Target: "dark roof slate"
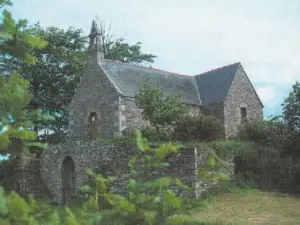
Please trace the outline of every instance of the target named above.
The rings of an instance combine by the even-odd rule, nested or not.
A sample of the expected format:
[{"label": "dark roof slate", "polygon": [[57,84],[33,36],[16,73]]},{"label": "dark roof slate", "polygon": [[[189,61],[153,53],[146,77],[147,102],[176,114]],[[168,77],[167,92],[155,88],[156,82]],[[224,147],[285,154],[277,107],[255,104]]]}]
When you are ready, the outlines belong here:
[{"label": "dark roof slate", "polygon": [[231,64],[226,66],[209,71],[195,76],[195,78],[197,82],[198,88],[201,98],[202,104],[205,105],[209,105],[216,104],[224,102],[230,88],[235,75],[240,64],[239,62],[237,63]]},{"label": "dark roof slate", "polygon": [[100,65],[121,93],[123,95],[129,97],[133,97],[137,94],[140,87],[144,84],[147,79],[150,79],[153,87],[162,90],[164,94],[182,94],[182,102],[200,105],[210,105],[224,102],[238,68],[241,64],[239,62],[219,68],[194,76],[182,75],[148,67],[138,66],[126,63],[105,59],[100,61]]},{"label": "dark roof slate", "polygon": [[143,85],[146,80],[150,78],[153,86],[155,88],[161,89],[165,95],[176,93],[174,94],[181,94],[183,102],[192,104],[201,105],[197,83],[194,76],[181,75],[160,70],[154,69],[149,67],[145,67],[119,62],[113,61],[105,59],[105,60],[100,61],[100,64],[104,70],[119,90],[124,96],[133,97],[138,93],[139,88]]}]

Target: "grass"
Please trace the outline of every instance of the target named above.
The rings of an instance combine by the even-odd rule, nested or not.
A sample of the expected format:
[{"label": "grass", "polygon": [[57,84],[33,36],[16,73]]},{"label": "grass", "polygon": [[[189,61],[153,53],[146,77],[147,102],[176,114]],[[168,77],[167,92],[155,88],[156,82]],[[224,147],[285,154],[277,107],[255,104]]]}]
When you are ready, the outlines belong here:
[{"label": "grass", "polygon": [[300,224],[300,198],[291,196],[276,194],[278,193],[268,193],[257,190],[247,191],[246,192],[240,189],[236,189],[228,193],[215,197],[210,203],[210,207],[203,208],[201,211],[194,211],[193,216],[194,219],[199,219],[210,222],[222,222],[222,224],[230,224],[251,225],[255,224],[268,225],[295,225]]},{"label": "grass", "polygon": [[[188,225],[194,225],[202,224],[199,221],[203,221],[208,222],[203,224],[220,225],[251,225],[255,224],[264,225],[300,225],[300,198],[298,197],[275,193],[265,192],[247,187],[234,187],[229,190],[229,193],[218,194],[218,195],[214,197],[215,194],[211,195],[206,198],[200,200],[195,203],[195,208],[191,210],[191,215],[187,223],[181,223]],[[56,207],[58,212],[63,218],[66,214],[65,207],[60,205]],[[78,205],[71,205],[70,208],[75,213],[78,209]],[[153,217],[151,212],[147,217]]]}]

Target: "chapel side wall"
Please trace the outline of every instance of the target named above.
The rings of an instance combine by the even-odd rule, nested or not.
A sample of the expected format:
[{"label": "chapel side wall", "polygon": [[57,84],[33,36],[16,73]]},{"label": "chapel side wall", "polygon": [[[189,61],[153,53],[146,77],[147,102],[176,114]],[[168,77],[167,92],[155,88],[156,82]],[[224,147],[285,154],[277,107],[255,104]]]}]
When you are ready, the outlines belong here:
[{"label": "chapel side wall", "polygon": [[198,116],[202,114],[202,110],[201,106],[197,105],[190,105],[190,109],[189,114],[191,116]]},{"label": "chapel side wall", "polygon": [[[121,126],[121,131],[127,128],[131,128],[138,129],[143,126],[145,125],[149,125],[149,122],[144,120],[142,114],[142,109],[136,106],[135,101],[134,103],[134,98],[125,97],[121,97],[120,110],[121,118],[120,116]],[[192,116],[196,116],[201,114],[201,107],[197,105],[191,105],[190,108],[189,114]]]},{"label": "chapel side wall", "polygon": [[224,104],[224,115],[225,121],[226,137],[235,136],[238,130],[238,127],[241,123],[240,107],[247,107],[247,120],[263,120],[263,107],[255,91],[246,74],[243,69],[239,67],[228,94]]},{"label": "chapel side wall", "polygon": [[134,98],[126,97],[121,97],[120,112],[121,110],[121,131],[122,131],[127,128],[131,128],[138,129],[141,127],[145,125],[150,125],[148,124],[150,123],[143,119],[142,113],[142,109],[136,106],[135,101],[134,103]]},{"label": "chapel side wall", "polygon": [[221,119],[224,120],[224,105],[221,103],[217,103],[219,104],[207,105],[203,106],[202,109],[203,114],[207,116],[210,115],[216,116],[216,117]]},{"label": "chapel side wall", "polygon": [[98,136],[109,137],[119,136],[120,130],[119,112],[120,100],[119,93],[100,66],[88,68],[81,80],[79,87],[75,93],[69,108],[69,125],[70,137],[81,137],[87,135],[88,125],[88,118],[91,112],[96,112],[98,119],[97,124]]},{"label": "chapel side wall", "polygon": [[223,130],[222,131],[222,136],[225,136],[225,126],[224,109],[224,104],[222,103],[217,103],[219,104],[206,105],[202,107],[202,111],[203,115],[207,116],[211,115],[217,117],[219,120]]}]

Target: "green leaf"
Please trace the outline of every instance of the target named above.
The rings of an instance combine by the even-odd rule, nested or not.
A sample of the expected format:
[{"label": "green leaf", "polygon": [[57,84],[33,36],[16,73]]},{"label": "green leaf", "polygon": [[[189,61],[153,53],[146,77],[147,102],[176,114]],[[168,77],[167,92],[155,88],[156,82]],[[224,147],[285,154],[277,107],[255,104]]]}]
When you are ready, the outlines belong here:
[{"label": "green leaf", "polygon": [[47,44],[47,42],[43,40],[39,37],[37,37],[26,35],[24,38],[24,42],[34,48],[42,48],[46,46]]},{"label": "green leaf", "polygon": [[203,168],[199,168],[198,171],[198,175],[199,173],[200,178],[205,178],[209,177],[210,174],[209,174],[207,170]]},{"label": "green leaf", "polygon": [[84,192],[91,193],[93,191],[91,187],[87,185],[82,185],[84,186],[80,187],[80,190]]},{"label": "green leaf", "polygon": [[160,196],[156,196],[153,201],[155,203],[160,203],[162,199]]},{"label": "green leaf", "polygon": [[0,215],[6,215],[8,212],[6,205],[6,200],[4,194],[4,190],[0,185]]},{"label": "green leaf", "polygon": [[132,179],[131,178],[128,182],[127,187],[129,190],[134,190],[136,187],[136,181]]},{"label": "green leaf", "polygon": [[209,168],[214,168],[216,164],[216,160],[213,154],[210,154],[208,158],[208,165],[211,167]]},{"label": "green leaf", "polygon": [[218,174],[218,178],[222,181],[226,181],[230,180],[230,176],[227,175],[227,174],[219,172]]},{"label": "green leaf", "polygon": [[130,159],[129,164],[129,166],[132,167],[135,165],[137,157],[135,156],[134,156]]},{"label": "green leaf", "polygon": [[141,151],[145,151],[145,148],[143,140],[140,132],[138,130],[136,133],[136,140],[137,148]]},{"label": "green leaf", "polygon": [[0,32],[0,39],[4,40],[8,40],[12,38],[12,35],[6,32]]}]

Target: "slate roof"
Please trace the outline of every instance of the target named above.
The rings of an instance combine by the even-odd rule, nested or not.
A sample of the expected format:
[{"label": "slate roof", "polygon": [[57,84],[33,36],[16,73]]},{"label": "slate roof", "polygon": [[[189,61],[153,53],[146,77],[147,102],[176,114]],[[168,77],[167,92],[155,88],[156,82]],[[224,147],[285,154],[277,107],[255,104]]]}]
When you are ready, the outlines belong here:
[{"label": "slate roof", "polygon": [[197,83],[193,76],[181,75],[147,67],[138,66],[130,64],[108,60],[106,59],[99,62],[104,70],[119,90],[124,96],[133,97],[137,94],[138,90],[145,82],[149,77],[153,87],[160,89],[167,95],[173,93],[182,95],[182,101],[188,103],[199,105],[201,105],[201,101],[199,95]]},{"label": "slate roof", "polygon": [[150,78],[153,87],[161,89],[165,95],[173,93],[182,95],[182,101],[188,103],[199,105],[207,105],[219,103],[224,101],[230,88],[232,82],[240,63],[236,63],[226,66],[207,72],[194,76],[190,76],[177,74],[147,67],[138,66],[126,63],[125,63],[105,59],[99,62],[101,66],[118,89],[124,96],[130,97],[134,97],[135,95],[146,80]]},{"label": "slate roof", "polygon": [[230,88],[235,75],[240,64],[239,62],[237,63],[231,64],[226,66],[209,71],[195,76],[196,81],[199,88],[199,92],[201,97],[202,104],[204,105],[208,105],[220,103],[224,102]]}]

